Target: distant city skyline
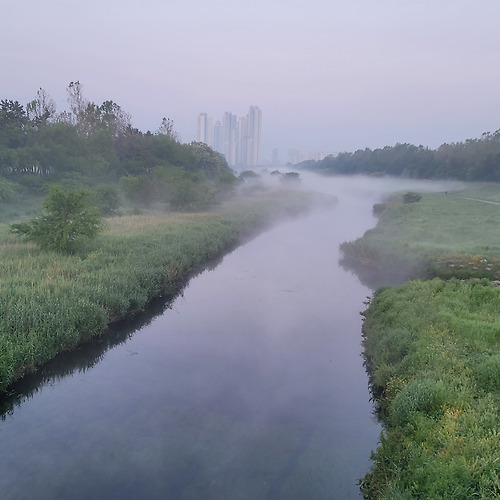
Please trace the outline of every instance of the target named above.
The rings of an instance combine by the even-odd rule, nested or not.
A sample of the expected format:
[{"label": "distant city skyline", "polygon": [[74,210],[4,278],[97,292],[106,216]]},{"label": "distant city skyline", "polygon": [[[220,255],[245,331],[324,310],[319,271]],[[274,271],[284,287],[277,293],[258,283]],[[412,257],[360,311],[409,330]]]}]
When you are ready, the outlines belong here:
[{"label": "distant city skyline", "polygon": [[33,100],[40,86],[52,96],[60,113],[67,105],[66,86],[72,81],[82,82],[86,98],[98,104],[111,99],[132,117],[132,124],[141,131],[156,131],[165,116],[172,120],[180,141],[188,143],[197,139],[196,116],[204,111],[222,126],[224,110],[244,116],[249,104],[257,104],[264,112],[259,161],[272,160],[272,150],[278,148],[281,162],[287,162],[289,148],[308,154],[315,151],[338,152],[408,143],[435,148],[442,144],[481,137],[481,133],[500,129],[500,65],[495,64],[500,50],[498,27],[500,4],[498,0],[383,1],[351,0],[292,0],[284,2],[261,0],[186,0],[181,2],[116,0],[76,2],[27,0],[3,2],[0,47],[2,66],[0,99],[18,100],[23,105]]},{"label": "distant city skyline", "polygon": [[260,165],[261,161],[260,151],[261,145],[262,112],[258,106],[250,106],[247,115],[243,117],[238,117],[230,111],[226,111],[223,115],[222,120],[213,123],[213,118],[204,112],[200,113],[198,117],[197,140],[204,143],[223,155],[230,166],[246,167]]}]

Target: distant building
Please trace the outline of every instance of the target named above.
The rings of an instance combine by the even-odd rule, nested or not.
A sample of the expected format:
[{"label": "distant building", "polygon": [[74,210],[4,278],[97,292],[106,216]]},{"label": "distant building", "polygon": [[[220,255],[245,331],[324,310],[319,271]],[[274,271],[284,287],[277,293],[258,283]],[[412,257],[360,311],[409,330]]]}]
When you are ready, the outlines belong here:
[{"label": "distant building", "polygon": [[272,159],[271,161],[272,165],[280,165],[279,153],[279,149],[278,148],[274,148],[272,151]]},{"label": "distant building", "polygon": [[226,159],[229,165],[236,165],[237,151],[238,142],[237,117],[230,112],[225,112],[222,121],[222,152]]},{"label": "distant building", "polygon": [[261,130],[261,110],[255,106],[250,106],[247,118],[247,159],[246,166],[255,166],[260,164],[260,152]]},{"label": "distant building", "polygon": [[250,106],[248,114],[244,117],[239,118],[230,112],[225,112],[221,122],[217,121],[212,129],[212,118],[205,113],[201,113],[198,118],[198,140],[205,143],[217,151],[224,155],[229,165],[246,167],[260,165],[261,134],[262,112],[257,106]]},{"label": "distant building", "polygon": [[218,152],[222,152],[222,125],[220,121],[216,121],[214,128],[213,137],[213,149]]},{"label": "distant building", "polygon": [[212,125],[212,118],[207,115],[207,113],[201,113],[198,118],[198,141],[206,144],[211,147],[213,146],[212,135],[213,130]]}]

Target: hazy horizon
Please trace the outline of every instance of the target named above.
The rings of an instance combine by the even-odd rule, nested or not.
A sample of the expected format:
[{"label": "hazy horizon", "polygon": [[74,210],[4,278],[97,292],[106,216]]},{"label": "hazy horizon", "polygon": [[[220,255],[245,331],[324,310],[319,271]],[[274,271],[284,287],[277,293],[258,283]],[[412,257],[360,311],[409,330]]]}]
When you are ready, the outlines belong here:
[{"label": "hazy horizon", "polygon": [[434,148],[445,142],[461,141],[500,129],[500,67],[495,63],[500,49],[497,20],[500,15],[500,3],[492,0],[452,0],[414,2],[389,0],[373,3],[366,0],[340,1],[314,0],[265,1],[193,0],[176,1],[147,0],[143,2],[121,1],[70,3],[60,0],[21,0],[3,5],[4,25],[0,35],[2,60],[0,99],[17,100],[25,106],[42,86],[56,102],[58,112],[67,109],[66,88],[70,81],[81,81],[85,98],[99,104],[111,98],[132,116],[133,125],[143,131],[156,131],[163,117],[171,118],[182,142],[196,141],[198,113],[205,112],[217,120],[226,110],[243,117],[251,104],[262,109],[262,158],[270,158],[272,149],[277,147],[283,160],[290,147],[305,153],[315,151],[333,152],[380,147],[406,142]]}]

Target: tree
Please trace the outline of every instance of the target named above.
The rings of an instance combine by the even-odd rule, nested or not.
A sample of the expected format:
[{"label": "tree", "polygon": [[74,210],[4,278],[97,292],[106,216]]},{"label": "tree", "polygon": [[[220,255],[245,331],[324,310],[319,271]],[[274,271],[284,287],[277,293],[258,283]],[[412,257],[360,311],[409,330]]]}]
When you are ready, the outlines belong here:
[{"label": "tree", "polygon": [[92,198],[96,207],[99,211],[101,215],[105,216],[109,216],[116,215],[119,208],[121,204],[119,196],[117,190],[113,186],[104,184],[99,184],[94,190],[92,194]]},{"label": "tree", "polygon": [[179,138],[177,133],[174,129],[174,121],[169,118],[164,117],[160,126],[158,130],[158,134],[163,135],[165,135],[177,142]]},{"label": "tree", "polygon": [[34,242],[45,250],[51,250],[66,253],[73,253],[81,248],[82,244],[89,239],[95,238],[102,228],[102,219],[99,213],[88,201],[89,193],[84,190],[64,190],[60,185],[52,185],[49,189],[49,193],[43,203],[46,213],[40,217],[28,221],[10,225],[10,231],[28,241]]},{"label": "tree", "polygon": [[6,100],[0,100],[0,147],[13,148],[18,148],[24,146],[26,141],[27,127],[28,118],[23,107],[18,101]]},{"label": "tree", "polygon": [[213,150],[207,145],[201,142],[193,142],[188,146],[189,152],[190,150],[196,159],[195,169],[203,174],[208,179],[214,179],[218,176],[223,174],[232,173],[232,171],[229,167],[227,162],[223,155]]},{"label": "tree", "polygon": [[101,122],[110,132],[115,139],[127,133],[131,127],[131,116],[127,113],[117,104],[111,100],[107,100],[99,107],[100,117],[99,116]]},{"label": "tree", "polygon": [[56,110],[56,106],[54,101],[44,89],[40,88],[37,92],[37,96],[34,100],[27,104],[26,111],[28,117],[35,127],[38,127],[44,124],[55,115]]}]

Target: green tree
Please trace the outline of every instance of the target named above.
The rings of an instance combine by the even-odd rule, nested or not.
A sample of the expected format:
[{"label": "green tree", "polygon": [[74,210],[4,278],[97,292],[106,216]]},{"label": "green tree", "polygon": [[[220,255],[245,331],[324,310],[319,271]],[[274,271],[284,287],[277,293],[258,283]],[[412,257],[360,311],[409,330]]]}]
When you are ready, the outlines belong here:
[{"label": "green tree", "polygon": [[168,170],[166,200],[172,210],[184,211],[208,209],[217,203],[216,196],[216,191],[212,183],[210,183],[198,172],[187,172],[179,168],[173,167]]},{"label": "green tree", "polygon": [[102,227],[102,219],[97,209],[91,206],[88,200],[90,194],[84,190],[64,190],[60,185],[50,185],[49,193],[43,203],[46,213],[40,217],[24,222],[13,224],[10,227],[11,232],[18,235],[27,241],[34,242],[44,249],[67,253],[75,253],[89,239],[96,237]]},{"label": "green tree", "polygon": [[114,186],[103,184],[99,184],[94,190],[92,194],[92,198],[96,207],[103,216],[109,216],[116,215],[119,208],[121,204],[119,195],[117,190]]},{"label": "green tree", "polygon": [[13,148],[18,148],[24,146],[26,140],[28,119],[23,106],[18,101],[6,100],[5,99],[0,101],[0,147]]},{"label": "green tree", "polygon": [[213,150],[205,144],[200,142],[192,142],[187,148],[191,151],[195,158],[195,162],[196,170],[200,172],[208,179],[214,179],[218,176],[223,174],[232,173],[232,171],[228,165],[226,160],[223,155]]},{"label": "green tree", "polygon": [[44,89],[40,88],[37,92],[37,97],[26,105],[26,113],[34,127],[39,127],[43,125],[53,117],[55,116],[56,108],[55,102]]}]

